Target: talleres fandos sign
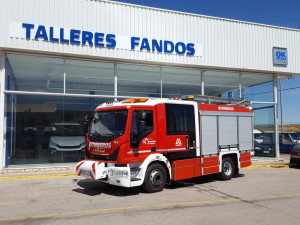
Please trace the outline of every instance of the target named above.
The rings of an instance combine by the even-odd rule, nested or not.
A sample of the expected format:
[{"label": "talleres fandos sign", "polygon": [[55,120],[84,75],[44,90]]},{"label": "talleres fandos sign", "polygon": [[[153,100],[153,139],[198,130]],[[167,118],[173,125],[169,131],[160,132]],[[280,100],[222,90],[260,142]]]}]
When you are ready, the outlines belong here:
[{"label": "talleres fandos sign", "polygon": [[162,40],[146,37],[130,36],[107,33],[77,29],[58,27],[42,25],[30,23],[14,22],[10,22],[9,29],[10,37],[14,38],[15,37],[19,38],[49,42],[55,42],[63,44],[88,45],[97,48],[116,48],[137,51],[144,51],[152,53],[171,54],[194,57],[192,56],[202,56],[202,45],[197,43],[178,41],[166,40]]}]

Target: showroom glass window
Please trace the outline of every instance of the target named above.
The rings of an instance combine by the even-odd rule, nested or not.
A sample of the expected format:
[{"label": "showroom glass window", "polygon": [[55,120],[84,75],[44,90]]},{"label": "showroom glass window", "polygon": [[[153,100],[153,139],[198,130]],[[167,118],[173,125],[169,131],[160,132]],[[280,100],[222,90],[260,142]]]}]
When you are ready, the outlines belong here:
[{"label": "showroom glass window", "polygon": [[[255,156],[268,157],[275,157],[275,146],[276,142],[275,129],[275,104],[251,104],[254,112],[254,144]],[[249,101],[266,102],[274,102],[274,84],[273,82],[274,76],[266,74],[260,74],[242,73],[241,76],[241,81],[242,91],[244,99]]]},{"label": "showroom glass window", "polygon": [[201,94],[201,71],[199,70],[184,69],[174,68],[167,68],[163,67],[162,70],[162,97],[180,97],[184,95],[190,95]]},{"label": "showroom glass window", "polygon": [[37,92],[63,93],[64,70],[64,59],[51,57],[40,57],[27,55],[7,54],[6,57],[6,90]]},{"label": "showroom glass window", "polygon": [[28,164],[66,163],[77,162],[84,157],[83,151],[85,143],[84,139],[86,131],[85,116],[89,114],[101,103],[110,99],[93,98],[67,97],[31,95],[19,95],[7,94],[6,97],[7,104],[5,109],[6,129],[6,153],[7,165],[14,166]]},{"label": "showroom glass window", "polygon": [[117,68],[118,86],[117,90],[118,92],[118,96],[124,96],[145,97],[161,97],[161,89],[160,66],[147,66],[141,65],[121,64],[117,64]]},{"label": "showroom glass window", "polygon": [[205,71],[204,74],[204,86],[205,84],[204,93],[206,95],[227,98],[239,99],[240,97],[239,90],[239,86],[240,82],[239,73],[234,72],[218,71]]},{"label": "showroom glass window", "polygon": [[112,63],[97,62],[77,60],[72,60],[66,59],[64,71],[66,75],[66,93],[80,94],[103,95],[114,95],[114,64]]}]

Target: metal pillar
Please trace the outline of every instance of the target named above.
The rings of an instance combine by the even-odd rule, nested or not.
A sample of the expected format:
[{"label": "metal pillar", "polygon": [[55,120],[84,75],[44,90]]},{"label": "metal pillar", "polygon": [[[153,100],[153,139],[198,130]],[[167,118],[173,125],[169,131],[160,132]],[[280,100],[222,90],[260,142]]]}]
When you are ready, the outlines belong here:
[{"label": "metal pillar", "polygon": [[205,89],[204,84],[204,70],[201,70],[201,75],[200,73],[201,77],[201,95],[204,95],[205,94],[204,87]]},{"label": "metal pillar", "polygon": [[274,101],[274,113],[275,131],[275,156],[276,158],[280,158],[279,145],[279,130],[278,125],[279,127],[278,116],[278,78],[279,77],[275,76],[273,81]]},{"label": "metal pillar", "polygon": [[5,105],[4,106],[5,101],[5,97],[3,92],[5,87],[5,55],[4,53],[0,51],[0,171],[2,170],[5,164],[5,160],[6,146],[5,139],[4,126],[6,126],[5,117],[5,113],[4,109]]}]

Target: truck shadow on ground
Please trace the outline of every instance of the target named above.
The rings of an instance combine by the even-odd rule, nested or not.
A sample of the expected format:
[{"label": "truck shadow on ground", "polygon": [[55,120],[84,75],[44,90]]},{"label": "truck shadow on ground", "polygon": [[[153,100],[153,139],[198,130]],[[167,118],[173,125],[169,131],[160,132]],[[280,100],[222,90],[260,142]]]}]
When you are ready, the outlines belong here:
[{"label": "truck shadow on ground", "polygon": [[[86,195],[93,196],[104,194],[123,197],[126,196],[131,196],[138,195],[142,193],[147,194],[141,187],[126,188],[124,187],[115,186],[99,182],[100,181],[86,180],[81,180],[75,179],[72,181],[76,183],[79,187],[72,190],[75,192]],[[215,182],[220,181],[216,175],[209,175],[205,176],[189,179],[173,182],[170,184],[166,185],[165,189],[171,190],[175,190],[180,188],[184,188],[191,187],[196,185],[207,184]],[[244,174],[239,174],[238,177],[244,177]]]},{"label": "truck shadow on ground", "polygon": [[[213,174],[209,175],[198,177],[193,178],[179,181],[174,182],[173,181],[171,185],[166,186],[167,189],[172,189],[185,188],[191,186],[199,185],[204,184],[210,184],[214,182],[219,182],[220,180],[217,174]],[[242,174],[239,174],[239,175],[231,179],[240,178],[238,177],[243,177],[246,175]]]},{"label": "truck shadow on ground", "polygon": [[121,196],[129,196],[138,195],[142,190],[140,187],[128,188],[110,185],[109,184],[101,183],[100,181],[88,180],[74,180],[75,183],[76,181],[79,188],[73,189],[73,191],[79,193],[91,196],[94,196],[104,194],[123,197]]}]

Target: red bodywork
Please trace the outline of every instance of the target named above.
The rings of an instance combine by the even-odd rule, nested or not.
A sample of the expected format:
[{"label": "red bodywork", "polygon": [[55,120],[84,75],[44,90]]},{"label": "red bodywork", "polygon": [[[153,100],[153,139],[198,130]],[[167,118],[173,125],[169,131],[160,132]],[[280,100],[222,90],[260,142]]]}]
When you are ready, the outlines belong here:
[{"label": "red bodywork", "polygon": [[[142,162],[153,152],[165,154],[173,152],[180,152],[189,151],[188,145],[187,141],[188,135],[166,135],[165,104],[159,104],[154,106],[114,107],[99,108],[95,111],[103,111],[123,109],[128,109],[128,116],[126,128],[125,133],[120,137],[110,142],[104,143],[99,143],[91,142],[87,136],[87,144],[86,150],[93,154],[98,155],[104,156],[113,154],[115,150],[119,148],[119,152],[117,157],[115,161],[106,161],[109,162],[119,164],[124,164]],[[139,148],[130,148],[130,131],[132,120],[132,114],[133,110],[139,110],[137,109],[146,110],[153,110],[154,124],[154,128],[153,132],[143,139],[138,147]],[[88,157],[85,159],[89,159]]]}]

